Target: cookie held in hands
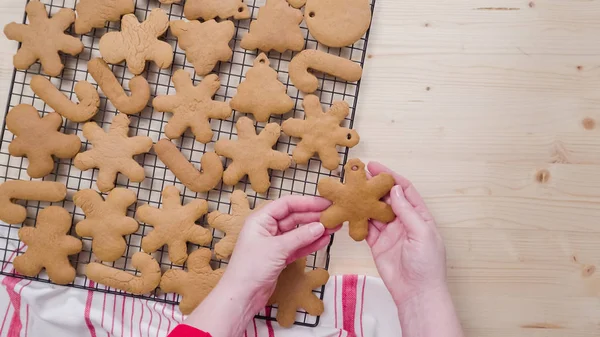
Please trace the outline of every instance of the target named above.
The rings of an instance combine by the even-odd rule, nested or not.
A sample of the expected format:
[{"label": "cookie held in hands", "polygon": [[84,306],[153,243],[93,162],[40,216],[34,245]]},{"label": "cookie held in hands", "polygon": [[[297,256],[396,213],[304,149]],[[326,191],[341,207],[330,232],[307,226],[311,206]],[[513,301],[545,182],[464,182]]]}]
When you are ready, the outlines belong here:
[{"label": "cookie held in hands", "polygon": [[170,67],[173,57],[173,49],[169,43],[159,40],[158,37],[164,34],[167,30],[169,26],[169,19],[166,13],[160,8],[155,8],[150,13],[148,17],[144,22],[140,23],[134,14],[128,14],[124,16],[121,21],[121,32],[108,32],[102,36],[99,43],[99,49],[103,59],[108,63],[115,64],[126,61],[129,71],[135,75],[142,73],[145,69],[146,61],[154,61],[159,68],[166,68]]},{"label": "cookie held in hands", "polygon": [[94,28],[103,28],[107,22],[112,22],[119,21],[122,15],[126,14],[133,13],[135,9],[135,5],[134,0],[79,0],[76,6],[77,17],[75,21],[75,34],[84,34],[89,32]]},{"label": "cookie held in hands", "polygon": [[80,103],[74,103],[62,93],[47,79],[40,75],[35,75],[31,78],[30,87],[34,93],[38,96],[56,112],[62,116],[74,122],[84,122],[89,120],[97,113],[100,103],[99,95],[95,87],[87,81],[79,81],[74,87],[74,91]]},{"label": "cookie held in hands", "polygon": [[[223,19],[227,19],[231,17],[235,19],[247,19],[251,17],[251,14],[247,6],[243,0],[186,0],[184,10],[184,14],[187,19],[190,20],[201,18],[204,20],[208,20],[218,18]],[[175,2],[179,2],[181,0],[172,0]]]},{"label": "cookie held in hands", "polygon": [[301,138],[301,140],[293,151],[293,159],[299,164],[306,164],[313,155],[313,154],[318,153],[324,167],[330,170],[338,168],[340,157],[337,151],[336,145],[351,147],[355,146],[359,141],[359,136],[356,131],[341,127],[340,124],[349,114],[349,105],[344,101],[335,101],[329,111],[323,112],[318,96],[313,95],[306,95],[303,102],[306,119],[304,120],[291,118],[285,121],[282,125],[283,132],[290,136]]},{"label": "cookie held in hands", "polygon": [[354,82],[360,80],[362,73],[362,69],[360,64],[347,59],[318,50],[304,50],[293,57],[289,65],[289,77],[294,86],[304,93],[311,93],[317,90],[319,82],[315,75],[309,72],[308,69],[313,69],[342,79],[349,82]]},{"label": "cookie held in hands", "polygon": [[152,256],[142,252],[136,252],[132,257],[131,263],[133,267],[139,271],[140,276],[136,276],[123,270],[118,269],[96,262],[91,262],[86,266],[85,271],[87,278],[97,283],[138,295],[146,294],[152,292],[159,285],[161,277],[161,270],[159,264]]},{"label": "cookie held in hands", "polygon": [[320,219],[322,224],[327,228],[335,228],[345,221],[349,221],[349,234],[356,241],[363,241],[368,235],[368,219],[374,219],[387,224],[396,218],[391,206],[379,199],[387,195],[395,183],[394,179],[390,174],[382,173],[368,180],[364,164],[358,159],[350,159],[345,166],[344,184],[337,179],[327,177],[320,180],[317,187],[320,195],[334,203],[322,213]]},{"label": "cookie held in hands", "polygon": [[280,152],[273,149],[281,133],[280,125],[274,123],[270,123],[257,135],[253,122],[248,117],[242,117],[237,120],[236,127],[238,136],[237,140],[219,139],[215,145],[215,152],[220,155],[232,159],[232,163],[226,169],[223,176],[223,182],[228,185],[235,185],[247,174],[253,190],[259,193],[263,193],[267,191],[270,185],[269,169],[286,170],[291,164],[291,159],[286,153]]},{"label": "cookie held in hands", "polygon": [[24,206],[14,203],[13,200],[35,200],[51,202],[58,202],[64,200],[67,193],[66,186],[62,183],[50,181],[37,181],[15,180],[10,180],[0,184],[0,220],[10,224],[16,224],[24,222],[28,213]]},{"label": "cookie held in hands", "polygon": [[70,9],[64,8],[60,10],[51,18],[48,17],[44,4],[37,0],[32,0],[26,6],[25,10],[30,23],[28,24],[18,24],[14,22],[7,24],[4,28],[4,33],[8,39],[21,42],[21,46],[13,58],[13,63],[15,68],[21,70],[26,70],[39,59],[45,73],[51,76],[58,76],[61,72],[64,66],[59,55],[59,51],[75,56],[83,51],[84,45],[79,39],[63,33],[75,20],[75,13]]},{"label": "cookie held in hands", "polygon": [[78,239],[67,234],[71,227],[71,217],[68,211],[61,207],[55,206],[50,206],[39,212],[35,227],[22,227],[18,233],[20,240],[27,245],[27,249],[25,253],[15,258],[13,264],[16,271],[24,276],[35,277],[44,267],[51,281],[58,284],[67,284],[75,280],[76,272],[69,261],[68,256],[76,254],[80,252],[82,248],[82,242]]},{"label": "cookie held in hands", "polygon": [[270,115],[281,115],[291,110],[294,106],[294,102],[287,94],[285,85],[278,80],[276,71],[269,66],[270,62],[265,54],[261,53],[255,60],[252,68],[247,71],[245,80],[239,84],[236,95],[232,99],[230,103],[231,107],[239,112],[252,114],[257,122],[268,122]]},{"label": "cookie held in hands", "polygon": [[137,201],[137,197],[134,191],[123,188],[115,188],[110,192],[105,200],[95,191],[91,189],[80,190],[73,196],[73,203],[82,209],[86,217],[85,219],[77,223],[76,228],[77,235],[81,237],[92,237],[92,251],[101,261],[111,262],[120,258],[126,252],[127,244],[123,236],[131,234],[137,231],[139,227],[138,222],[134,219],[127,216],[127,208]]},{"label": "cookie held in hands", "polygon": [[8,148],[9,153],[13,156],[20,157],[27,157],[29,161],[27,172],[30,177],[35,178],[40,178],[49,174],[53,171],[55,162],[53,156],[63,159],[74,158],[81,148],[81,141],[77,135],[68,135],[58,131],[62,125],[63,121],[62,117],[56,112],[47,113],[42,119],[39,115],[38,111],[33,106],[25,104],[20,104],[10,110],[6,117],[6,128],[13,133],[15,138],[10,144]]},{"label": "cookie held in hands", "polygon": [[239,47],[248,50],[253,50],[258,49],[265,52],[275,50],[283,54],[286,50],[299,51],[303,49],[305,44],[304,35],[300,27],[303,17],[302,12],[292,7],[284,0],[267,0],[265,5],[260,8],[258,14],[257,19],[251,22],[248,34],[243,37]]},{"label": "cookie held in hands", "polygon": [[190,74],[181,68],[175,72],[172,78],[176,91],[176,95],[165,95],[156,97],[153,101],[153,105],[156,110],[162,112],[169,112],[174,115],[168,122],[164,131],[166,136],[171,139],[179,139],[188,128],[190,127],[198,142],[207,143],[212,140],[213,132],[210,126],[209,118],[218,119],[226,119],[231,115],[232,111],[228,103],[220,101],[216,101],[212,99],[216,92],[220,87],[220,81],[217,75],[212,74],[207,76],[196,86],[194,87]]},{"label": "cookie held in hands", "polygon": [[321,315],[324,311],[324,303],[313,292],[313,290],[326,284],[329,278],[329,274],[326,270],[319,268],[305,273],[306,261],[306,257],[297,260],[288,265],[282,272],[278,278],[275,290],[266,305],[278,304],[276,319],[280,326],[285,327],[291,327],[295,320],[297,309],[303,309],[309,314],[315,316]]},{"label": "cookie held in hands", "polygon": [[144,169],[132,157],[135,155],[145,153],[149,151],[153,144],[152,139],[144,136],[140,136],[128,137],[130,119],[125,114],[117,114],[113,119],[112,123],[108,132],[106,132],[94,122],[88,122],[83,127],[83,135],[92,145],[92,149],[86,151],[78,154],[74,160],[74,165],[80,170],[85,171],[94,168],[98,168],[99,172],[97,182],[98,189],[102,192],[107,192],[114,188],[116,177],[119,172],[128,177],[131,182],[142,182],[145,178]]},{"label": "cookie held in hands", "polygon": [[139,221],[144,222],[148,225],[155,228],[142,239],[141,247],[144,252],[151,253],[156,251],[164,245],[167,245],[170,262],[181,265],[188,259],[187,249],[187,241],[199,245],[208,245],[212,240],[212,233],[208,230],[194,222],[208,212],[208,205],[205,200],[195,199],[184,206],[181,203],[179,191],[176,186],[167,186],[162,193],[162,208],[156,208],[146,204],[139,207],[136,215]]},{"label": "cookie held in hands", "polygon": [[210,266],[211,250],[204,248],[200,248],[190,254],[187,263],[188,272],[181,270],[171,269],[165,272],[161,279],[160,286],[161,290],[165,292],[174,292],[181,295],[182,299],[179,305],[180,312],[185,315],[190,314],[208,295],[217,284],[224,273],[224,269],[220,268],[215,270]]},{"label": "cookie held in hands", "polygon": [[194,65],[197,75],[205,75],[211,72],[219,61],[227,61],[232,58],[233,52],[228,42],[235,36],[235,27],[232,21],[225,21],[217,22],[214,20],[209,20],[202,23],[196,20],[188,21],[178,20],[170,23],[171,33],[178,38],[179,47],[185,51],[187,60]]},{"label": "cookie held in hands", "polygon": [[214,249],[217,258],[222,259],[228,259],[232,254],[238,238],[247,217],[253,211],[250,207],[246,194],[241,190],[236,190],[230,195],[231,210],[231,214],[222,213],[218,211],[214,211],[209,214],[207,218],[208,224],[212,227],[225,233],[225,235],[220,241],[215,244]]}]

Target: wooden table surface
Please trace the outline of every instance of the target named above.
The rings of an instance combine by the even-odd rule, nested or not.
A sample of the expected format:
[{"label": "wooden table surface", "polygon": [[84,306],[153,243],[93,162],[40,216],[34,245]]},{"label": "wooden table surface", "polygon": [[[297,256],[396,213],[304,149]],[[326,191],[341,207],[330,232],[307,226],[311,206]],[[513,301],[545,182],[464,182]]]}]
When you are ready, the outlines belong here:
[{"label": "wooden table surface", "polygon": [[[596,272],[600,257],[600,1],[586,0],[377,0],[355,126],[361,135],[361,143],[351,151],[351,156],[381,161],[411,179],[424,196],[436,219],[447,245],[449,283],[461,319],[468,336],[600,336],[600,271]],[[343,233],[337,236],[332,253],[331,272],[377,275],[366,243],[355,243]],[[12,57],[17,44],[0,37],[0,106],[5,106],[12,70]],[[23,17],[24,0],[0,0],[0,26]]]}]

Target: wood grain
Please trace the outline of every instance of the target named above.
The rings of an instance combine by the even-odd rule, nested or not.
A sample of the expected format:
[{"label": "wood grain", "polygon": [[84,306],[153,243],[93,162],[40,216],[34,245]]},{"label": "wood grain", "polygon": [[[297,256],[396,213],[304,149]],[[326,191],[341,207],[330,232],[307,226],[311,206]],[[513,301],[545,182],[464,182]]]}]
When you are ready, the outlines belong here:
[{"label": "wood grain", "polygon": [[[377,0],[376,9],[355,124],[363,142],[351,151],[351,157],[380,161],[411,179],[423,195],[436,218],[447,246],[449,284],[467,335],[481,337],[528,336],[598,336],[600,332],[600,275],[596,269],[600,262],[600,35],[600,1],[578,0]],[[356,243],[347,236],[344,228],[336,237],[332,252],[331,272],[378,275],[366,243]],[[12,56],[17,44],[0,38],[0,91],[7,93],[12,72]],[[24,5],[22,1],[5,1],[0,4],[0,24],[21,20]],[[0,95],[0,105],[6,105],[6,95]]]}]

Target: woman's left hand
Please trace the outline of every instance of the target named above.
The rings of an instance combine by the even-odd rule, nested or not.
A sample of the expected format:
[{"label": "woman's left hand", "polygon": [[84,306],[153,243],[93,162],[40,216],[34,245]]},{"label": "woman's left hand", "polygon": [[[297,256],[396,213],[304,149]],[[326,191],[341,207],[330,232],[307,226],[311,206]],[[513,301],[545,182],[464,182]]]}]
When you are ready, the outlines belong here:
[{"label": "woman's left hand", "polygon": [[[287,196],[271,202],[256,210],[247,218],[238,239],[233,255],[219,284],[190,316],[185,323],[211,333],[213,337],[238,335],[242,333],[254,315],[263,308],[274,291],[278,276],[288,264],[300,258],[326,247],[330,241],[330,235],[336,230],[326,230],[319,221],[321,212],[332,204],[324,198],[305,196]],[[223,323],[223,316],[235,318],[235,322]]]}]

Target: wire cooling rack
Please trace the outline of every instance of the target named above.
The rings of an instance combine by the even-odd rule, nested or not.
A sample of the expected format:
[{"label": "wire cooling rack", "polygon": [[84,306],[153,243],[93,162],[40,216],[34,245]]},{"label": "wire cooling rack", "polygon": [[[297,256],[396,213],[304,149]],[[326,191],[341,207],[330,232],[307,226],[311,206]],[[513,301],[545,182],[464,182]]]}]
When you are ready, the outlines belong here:
[{"label": "wire cooling rack", "polygon": [[[234,187],[222,185],[207,193],[196,193],[186,189],[152,152],[135,157],[145,169],[147,178],[141,183],[132,183],[120,174],[116,185],[132,189],[137,193],[138,201],[128,211],[128,216],[135,217],[135,208],[145,203],[158,207],[161,202],[161,192],[165,186],[174,185],[179,188],[185,204],[196,197],[208,200],[210,210],[230,211],[229,197],[234,188],[246,191],[252,205],[264,200],[277,198],[288,194],[317,195],[317,181],[324,176],[340,177],[348,154],[348,148],[339,149],[343,159],[338,169],[331,171],[322,168],[320,160],[312,158],[307,165],[293,165],[287,171],[271,171],[271,186],[266,194],[256,194],[245,179]],[[109,31],[119,30],[120,22],[114,22],[80,37],[86,48],[78,56],[61,55],[65,67],[61,76],[49,79],[66,95],[75,101],[74,84],[83,79],[95,84],[87,72],[87,60],[100,56],[98,46],[100,37]],[[235,20],[236,34],[230,45],[235,50],[231,61],[219,63],[215,69],[221,80],[221,87],[214,99],[226,101],[233,97],[246,72],[258,53],[244,50],[239,45],[241,39],[248,31],[250,20]],[[65,201],[53,204],[62,206],[73,215],[73,225],[84,219],[84,214],[72,201],[73,194],[80,189],[95,188],[98,170],[81,171],[74,167],[71,160],[57,160],[52,174],[42,180],[63,182],[67,187],[68,195]],[[84,276],[83,267],[94,259],[90,238],[83,238],[83,251],[70,259],[77,270],[76,280],[68,286],[176,304],[179,300],[179,295],[162,293],[159,289],[148,295],[138,296],[93,283]],[[160,69],[151,62],[142,75],[150,82],[152,96],[176,93],[170,78],[176,69],[185,69],[195,75],[192,65],[187,62],[184,51],[178,47],[176,38],[169,31],[163,39],[174,47],[175,53],[171,69]],[[212,142],[205,144],[197,143],[189,130],[181,139],[174,141],[182,153],[195,165],[199,165],[202,153],[214,150],[214,142],[219,139],[236,138],[234,123],[241,114],[235,112],[228,120],[211,120],[211,126],[215,134]],[[348,83],[322,74],[317,76],[321,85],[316,93],[326,109],[337,99],[349,102],[351,112],[344,125],[352,128],[360,83]],[[34,95],[29,85],[32,75],[42,74],[40,66],[37,62],[26,71],[14,70],[7,111],[21,103],[33,105],[43,115],[52,111],[40,98]],[[272,67],[277,70],[279,79],[286,85],[288,94],[296,101],[295,109],[284,115],[271,117],[270,122],[282,123],[287,118],[303,118],[302,96],[290,82],[287,71],[289,62],[295,53],[289,52],[284,53],[270,52],[268,56]],[[26,158],[11,157],[8,153],[8,146],[14,137],[4,123],[0,136],[0,180],[30,179],[26,171],[28,163]],[[171,115],[153,111],[150,104],[138,115],[131,116],[130,135],[150,136],[155,142],[164,137],[162,132]],[[0,222],[0,262],[3,268],[0,273],[17,277],[25,277],[14,272],[11,261],[25,250],[17,235],[20,225],[10,225]],[[364,64],[369,32],[351,47],[341,48],[329,48],[318,44],[309,34],[304,21],[302,27],[306,42],[305,49],[319,49]],[[133,273],[138,273],[131,265],[131,256],[140,250],[141,238],[152,229],[141,223],[138,232],[126,237],[128,247],[123,257],[111,266]],[[153,8],[160,7],[167,12],[171,20],[183,20],[183,4],[164,5],[155,0],[137,0],[135,13],[139,20],[144,20]],[[117,111],[101,92],[100,112],[92,119],[106,130]],[[33,201],[18,201],[28,209],[24,226],[34,226],[38,212],[51,203]],[[306,268],[328,268],[330,244],[325,250],[309,255]],[[62,8],[75,8],[75,0],[42,0],[51,16]],[[61,130],[68,134],[77,134],[84,142],[82,151],[91,146],[82,135],[82,123],[65,121]],[[123,64],[111,66],[115,75],[126,90],[132,76]],[[278,150],[291,154],[298,140],[282,134],[276,146]],[[168,259],[167,250],[163,248],[153,254],[164,270],[183,267],[172,264]],[[296,318],[296,324],[310,326],[318,325],[318,318],[299,311]],[[266,0],[245,0],[254,18]],[[258,317],[273,320],[278,310],[274,307],[262,311]],[[208,248],[212,248],[224,234],[213,229],[214,239]],[[33,280],[49,282],[47,274],[43,272]],[[225,267],[226,261],[212,260],[213,267]],[[324,291],[323,287],[314,291],[322,300]],[[259,131],[266,123],[255,123]],[[199,222],[207,226],[203,217]],[[194,76],[195,84],[201,79]],[[76,236],[73,226],[70,233]],[[370,4],[373,11],[375,0]]]}]

